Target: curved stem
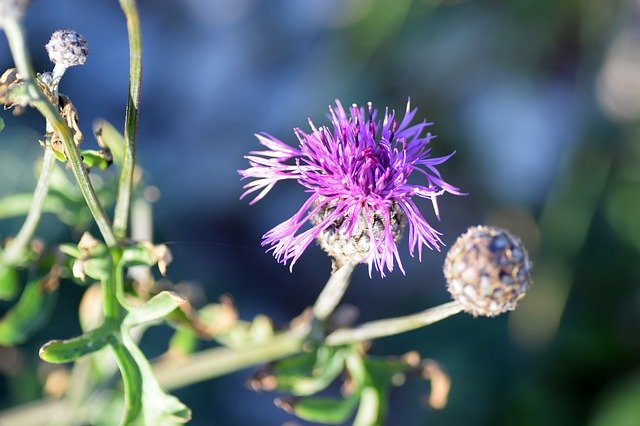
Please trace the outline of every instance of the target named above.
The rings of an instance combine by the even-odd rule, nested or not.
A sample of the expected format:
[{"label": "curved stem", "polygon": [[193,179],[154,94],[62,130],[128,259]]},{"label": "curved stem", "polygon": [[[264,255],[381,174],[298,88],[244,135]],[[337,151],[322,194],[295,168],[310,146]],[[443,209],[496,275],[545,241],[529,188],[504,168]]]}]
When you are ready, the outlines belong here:
[{"label": "curved stem", "polygon": [[62,140],[65,151],[78,185],[107,245],[112,247],[117,245],[117,240],[110,223],[100,203],[83,164],[80,153],[72,138],[71,133],[66,123],[62,120],[58,111],[46,98],[36,83],[33,70],[25,40],[24,30],[20,22],[8,19],[3,23],[5,31],[16,67],[27,88],[33,104],[51,124]]},{"label": "curved stem", "polygon": [[31,240],[40,220],[44,205],[48,192],[52,172],[56,160],[52,150],[46,147],[44,154],[42,168],[38,179],[29,211],[21,228],[15,237],[10,241],[5,249],[2,253],[2,261],[7,264],[14,264],[18,262],[25,249]]},{"label": "curved stem", "polygon": [[463,309],[462,305],[455,301],[453,301],[415,314],[406,316],[369,322],[352,329],[343,329],[337,330],[327,336],[325,343],[331,346],[343,345],[397,334],[423,327],[439,321],[462,311]]},{"label": "curved stem", "polygon": [[314,318],[320,321],[324,321],[329,317],[341,300],[349,284],[352,273],[355,265],[345,264],[333,273],[320,294],[313,307],[313,312]]},{"label": "curved stem", "polygon": [[126,17],[129,41],[130,65],[129,93],[126,107],[124,136],[125,146],[117,198],[114,213],[114,228],[116,235],[122,238],[126,235],[133,182],[133,176],[135,165],[135,154],[140,95],[141,81],[141,37],[139,17],[134,0],[120,0],[120,4]]}]

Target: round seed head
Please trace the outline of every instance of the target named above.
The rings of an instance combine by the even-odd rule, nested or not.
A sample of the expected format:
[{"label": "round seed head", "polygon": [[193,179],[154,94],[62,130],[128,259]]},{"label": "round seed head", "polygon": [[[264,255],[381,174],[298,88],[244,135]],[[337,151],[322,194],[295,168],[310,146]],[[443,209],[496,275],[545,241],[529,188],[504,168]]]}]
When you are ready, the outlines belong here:
[{"label": "round seed head", "polygon": [[29,4],[29,0],[0,0],[0,26],[6,19],[12,19],[17,20],[21,19]]},{"label": "round seed head", "polygon": [[466,233],[460,236],[448,252],[444,265],[444,272],[447,282],[448,290],[454,299],[463,305],[465,311],[475,316],[494,316],[515,309],[518,301],[523,298],[530,284],[531,264],[524,246],[518,238],[501,228],[485,226],[476,226],[468,229]]},{"label": "round seed head", "polygon": [[76,31],[72,30],[58,30],[52,34],[50,41],[45,45],[50,59],[54,64],[62,66],[66,68],[77,65],[83,65],[89,52],[86,39]]},{"label": "round seed head", "polygon": [[[389,210],[390,223],[386,224],[386,219],[376,212],[369,212],[370,218],[364,210],[361,211],[351,235],[341,229],[345,218],[339,219],[319,234],[316,240],[323,250],[333,257],[337,267],[347,264],[366,263],[372,251],[377,249],[371,245],[380,243],[386,230],[390,229],[393,236],[393,240],[397,242],[401,238],[406,222],[406,217],[402,209],[395,202]],[[320,223],[336,208],[325,204],[310,220],[314,226]],[[372,244],[372,236],[374,240]]]}]

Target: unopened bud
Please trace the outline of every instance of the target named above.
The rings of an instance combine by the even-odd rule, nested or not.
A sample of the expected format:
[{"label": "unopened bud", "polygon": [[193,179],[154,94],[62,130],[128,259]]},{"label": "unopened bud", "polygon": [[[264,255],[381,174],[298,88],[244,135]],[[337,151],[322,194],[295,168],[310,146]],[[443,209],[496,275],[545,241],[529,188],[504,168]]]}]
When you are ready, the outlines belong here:
[{"label": "unopened bud", "polygon": [[530,284],[531,264],[524,246],[518,238],[501,228],[485,226],[470,227],[467,232],[460,236],[448,252],[444,265],[444,272],[448,285],[448,290],[454,299],[463,305],[465,311],[475,316],[495,316],[507,311],[514,310],[518,302],[525,294]]},{"label": "unopened bud", "polygon": [[51,38],[45,46],[51,61],[58,66],[66,68],[77,65],[82,65],[86,62],[86,58],[89,53],[86,39],[76,31],[72,30],[58,30],[52,34]]}]

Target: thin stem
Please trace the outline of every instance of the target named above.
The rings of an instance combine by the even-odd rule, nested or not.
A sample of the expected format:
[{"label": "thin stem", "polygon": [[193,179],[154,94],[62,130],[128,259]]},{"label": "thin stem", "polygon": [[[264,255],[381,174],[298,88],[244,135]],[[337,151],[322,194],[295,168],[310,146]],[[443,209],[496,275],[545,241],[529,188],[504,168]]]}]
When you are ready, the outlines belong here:
[{"label": "thin stem", "polygon": [[103,310],[106,319],[118,321],[120,317],[119,288],[122,284],[122,279],[123,271],[119,264],[119,249],[114,248],[112,254],[112,265],[109,278],[102,283],[103,301]]},{"label": "thin stem", "polygon": [[352,273],[355,265],[345,264],[333,273],[323,289],[313,307],[313,314],[316,319],[320,321],[326,320],[340,302],[349,284]]},{"label": "thin stem", "polygon": [[[207,380],[247,368],[251,366],[276,360],[302,352],[308,331],[306,326],[281,333],[268,342],[236,349],[223,347],[201,351],[184,358],[159,361],[153,364],[153,371],[160,385],[167,390],[177,389],[191,384]],[[328,336],[325,343],[329,345],[344,345],[401,333],[432,324],[462,311],[462,306],[456,302],[450,302],[413,315],[367,323],[353,329],[337,330]],[[10,424],[36,425],[41,423],[29,420],[46,418],[41,413],[52,413],[69,408],[65,400],[34,403],[0,412],[0,420]]]},{"label": "thin stem", "polygon": [[69,128],[61,118],[56,108],[48,101],[35,82],[34,74],[25,40],[25,33],[21,23],[10,19],[4,22],[4,27],[15,64],[18,71],[25,84],[34,105],[40,112],[52,125],[54,129],[61,137],[66,154],[79,187],[107,245],[112,247],[117,245],[117,240],[109,221],[100,203],[83,164],[80,153],[72,138]]},{"label": "thin stem", "polygon": [[342,345],[350,343],[354,343],[397,334],[423,327],[439,321],[462,311],[463,307],[456,300],[412,315],[375,321],[363,324],[353,329],[345,329],[337,330],[327,336],[325,343],[332,346]]},{"label": "thin stem", "polygon": [[46,147],[41,171],[38,179],[29,211],[21,228],[15,237],[10,241],[2,254],[2,261],[7,264],[14,264],[18,262],[28,244],[32,239],[41,217],[45,201],[47,196],[52,172],[56,160],[52,150]]},{"label": "thin stem", "polygon": [[162,387],[169,390],[183,387],[187,385],[217,377],[250,367],[254,365],[270,362],[279,359],[301,352],[305,336],[295,329],[276,336],[268,342],[238,349],[224,348],[216,348],[198,352],[184,359],[161,361],[153,365],[154,374]]},{"label": "thin stem", "polygon": [[133,176],[135,165],[135,154],[141,82],[141,40],[140,23],[136,5],[134,0],[120,0],[120,4],[126,17],[129,41],[130,69],[129,90],[125,116],[125,124],[124,135],[125,147],[116,203],[114,213],[114,228],[116,235],[122,238],[126,235],[133,182]]}]

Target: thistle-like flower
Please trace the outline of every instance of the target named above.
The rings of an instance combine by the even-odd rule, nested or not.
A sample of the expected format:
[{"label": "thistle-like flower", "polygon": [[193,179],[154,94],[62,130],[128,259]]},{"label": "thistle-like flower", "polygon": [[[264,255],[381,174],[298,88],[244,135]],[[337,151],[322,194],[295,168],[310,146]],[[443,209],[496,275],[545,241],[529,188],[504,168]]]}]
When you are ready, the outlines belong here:
[{"label": "thistle-like flower", "polygon": [[[243,178],[254,179],[244,186],[245,191],[240,198],[259,191],[250,204],[260,201],[280,180],[295,179],[311,194],[296,214],[263,235],[262,246],[268,245],[279,263],[291,262],[291,267],[314,239],[334,258],[335,265],[368,263],[370,276],[373,267],[384,276],[384,270],[393,271],[395,258],[404,274],[396,243],[407,226],[409,249],[412,257],[416,249],[421,260],[423,246],[438,250],[442,242],[438,233],[421,214],[413,196],[430,200],[439,219],[437,197],[446,192],[462,196],[459,189],[445,182],[436,168],[454,154],[443,157],[430,157],[429,142],[435,137],[424,130],[433,123],[410,124],[418,109],[411,109],[408,101],[405,115],[398,125],[394,111],[385,110],[381,120],[370,102],[366,108],[352,105],[348,114],[337,100],[336,108],[329,107],[329,116],[333,129],[326,127],[317,128],[310,119],[311,132],[307,133],[298,128],[293,129],[299,141],[299,149],[293,148],[268,134],[257,134],[258,141],[268,150],[251,152],[247,157],[251,167],[238,171]],[[410,184],[409,178],[413,171],[423,182]],[[308,222],[312,226],[308,229],[303,229]]]}]

